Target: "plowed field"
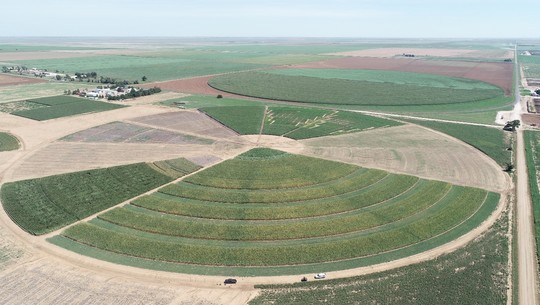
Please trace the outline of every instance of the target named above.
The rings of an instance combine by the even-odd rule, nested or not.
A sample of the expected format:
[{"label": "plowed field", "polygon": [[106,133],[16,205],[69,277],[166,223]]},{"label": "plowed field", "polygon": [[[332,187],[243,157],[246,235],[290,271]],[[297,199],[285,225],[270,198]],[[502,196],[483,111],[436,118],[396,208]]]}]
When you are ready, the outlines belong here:
[{"label": "plowed field", "polygon": [[1,76],[0,74],[0,87],[4,86],[8,86],[26,84],[40,83],[47,82],[46,80],[34,78],[30,78],[22,77],[7,75],[2,74]]}]

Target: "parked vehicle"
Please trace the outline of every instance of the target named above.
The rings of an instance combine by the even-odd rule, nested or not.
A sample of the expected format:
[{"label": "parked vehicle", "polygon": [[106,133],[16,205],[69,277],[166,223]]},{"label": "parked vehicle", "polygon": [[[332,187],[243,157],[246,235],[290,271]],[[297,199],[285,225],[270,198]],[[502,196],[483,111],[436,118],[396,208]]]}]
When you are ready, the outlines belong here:
[{"label": "parked vehicle", "polygon": [[324,273],[319,273],[315,275],[314,278],[317,279],[322,279],[326,278],[326,274]]},{"label": "parked vehicle", "polygon": [[227,278],[226,280],[225,278],[224,284],[236,284],[237,282],[237,280],[233,278]]}]

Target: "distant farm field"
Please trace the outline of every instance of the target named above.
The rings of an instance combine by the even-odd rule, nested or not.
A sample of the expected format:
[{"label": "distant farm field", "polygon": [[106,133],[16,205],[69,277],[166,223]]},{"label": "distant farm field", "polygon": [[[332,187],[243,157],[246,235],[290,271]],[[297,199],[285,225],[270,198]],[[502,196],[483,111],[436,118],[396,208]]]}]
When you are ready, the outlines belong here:
[{"label": "distant farm field", "polygon": [[241,134],[259,134],[283,136],[293,139],[302,139],[355,132],[369,129],[396,126],[402,124],[395,121],[365,115],[351,112],[297,107],[281,106],[233,106],[229,107],[207,107],[200,109],[216,120]]},{"label": "distant farm field", "polygon": [[487,83],[469,79],[444,76],[442,75],[425,74],[419,73],[394,71],[376,70],[330,69],[287,69],[283,70],[272,70],[268,73],[290,76],[300,76],[313,77],[327,79],[340,79],[364,81],[379,83],[388,83],[400,85],[405,85],[440,88],[467,89],[497,89],[497,87]]},{"label": "distant farm field", "polygon": [[[39,235],[55,230],[122,202],[171,181],[179,175],[173,177],[165,173],[176,167],[173,163],[169,166],[162,166],[163,170],[157,170],[144,163],[72,173],[41,178],[14,182],[3,184],[1,190],[1,197],[4,208],[12,220],[29,233]],[[191,166],[187,161],[185,166],[189,169],[198,168]]]},{"label": "distant farm field", "polygon": [[410,58],[378,58],[356,57],[346,57],[324,61],[293,65],[289,68],[298,69],[348,69],[359,70],[364,69],[421,73],[471,79],[489,83],[503,89],[505,95],[510,95],[512,91],[513,69],[513,64],[506,62],[485,62],[465,61],[425,60]]},{"label": "distant farm field", "polygon": [[[296,155],[268,149],[255,149],[200,172],[177,184],[170,185],[151,195],[145,196],[124,207],[112,210],[89,222],[72,227],[49,241],[74,251],[101,258],[109,256],[114,261],[148,267],[148,261],[161,264],[150,268],[168,268],[175,262],[173,269],[191,273],[220,274],[233,271],[251,275],[286,274],[315,268],[350,268],[364,264],[366,259],[373,260],[372,256],[384,252],[395,253],[385,258],[411,251],[423,251],[481,222],[497,205],[499,195],[483,190],[361,168],[351,165]],[[87,252],[88,246],[95,249]]]},{"label": "distant farm field", "polygon": [[0,111],[11,113],[11,114],[27,118],[40,121],[93,112],[99,112],[121,108],[126,106],[115,104],[85,99],[69,96],[53,96],[55,97],[38,98],[29,100],[0,104]]},{"label": "distant farm field", "polygon": [[8,133],[2,132],[0,132],[0,152],[5,151],[17,150],[20,146],[19,142],[16,137],[15,137]]},{"label": "distant farm field", "polygon": [[[208,82],[211,86],[223,91],[247,96],[277,100],[320,104],[393,106],[408,105],[428,105],[451,104],[480,101],[503,95],[503,91],[493,86],[488,89],[486,85],[481,89],[470,90],[466,89],[446,88],[393,83],[374,82],[363,80],[353,80],[344,78],[325,78],[309,76],[301,76],[281,75],[265,72],[243,72],[214,77]],[[403,75],[403,80],[408,76]]]},{"label": "distant farm field", "polygon": [[29,60],[17,61],[18,64],[46,69],[53,71],[57,70],[67,72],[72,74],[78,72],[97,72],[99,76],[109,77],[129,81],[140,80],[142,76],[146,76],[149,81],[158,81],[189,77],[216,74],[237,71],[248,70],[268,66],[266,65],[246,63],[228,60],[219,60],[208,58],[198,59],[196,54],[190,54],[183,57],[142,55],[118,55],[96,56],[73,58],[55,59]]}]

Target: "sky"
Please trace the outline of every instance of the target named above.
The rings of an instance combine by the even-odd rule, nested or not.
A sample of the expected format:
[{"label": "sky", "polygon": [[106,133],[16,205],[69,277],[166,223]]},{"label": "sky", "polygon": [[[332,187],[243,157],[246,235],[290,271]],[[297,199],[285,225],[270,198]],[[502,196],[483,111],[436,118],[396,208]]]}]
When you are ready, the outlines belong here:
[{"label": "sky", "polygon": [[2,17],[0,21],[0,36],[7,37],[31,36],[146,36],[203,37],[350,37],[373,38],[540,38],[538,23],[532,13],[537,11],[538,4],[537,0],[356,0],[278,0],[274,1],[260,0],[111,0],[7,0],[2,3]]}]

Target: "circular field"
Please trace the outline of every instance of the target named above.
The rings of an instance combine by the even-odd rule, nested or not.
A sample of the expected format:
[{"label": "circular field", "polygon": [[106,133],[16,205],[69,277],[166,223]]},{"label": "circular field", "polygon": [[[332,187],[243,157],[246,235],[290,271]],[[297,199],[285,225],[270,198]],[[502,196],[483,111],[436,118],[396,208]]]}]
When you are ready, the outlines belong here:
[{"label": "circular field", "polygon": [[193,175],[181,182],[164,187],[155,193],[135,200],[129,205],[106,212],[90,222],[79,224],[50,239],[52,243],[90,256],[123,264],[169,271],[203,274],[272,275],[347,269],[383,262],[425,251],[455,239],[478,225],[489,216],[498,204],[499,195],[483,190],[401,175],[267,149],[255,149]]},{"label": "circular field", "polygon": [[223,91],[253,97],[287,101],[326,104],[376,106],[433,105],[464,103],[485,100],[503,95],[503,90],[493,85],[470,79],[450,77],[438,75],[394,71],[360,70],[326,69],[289,69],[280,70],[232,73],[215,77],[208,82],[210,86]]}]

